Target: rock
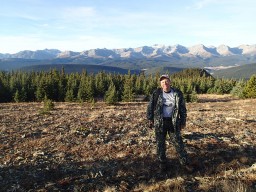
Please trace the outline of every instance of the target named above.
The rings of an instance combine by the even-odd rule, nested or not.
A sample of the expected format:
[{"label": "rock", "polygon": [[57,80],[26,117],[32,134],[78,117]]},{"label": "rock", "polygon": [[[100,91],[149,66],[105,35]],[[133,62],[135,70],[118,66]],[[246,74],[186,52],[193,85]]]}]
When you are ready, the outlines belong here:
[{"label": "rock", "polygon": [[34,158],[35,157],[39,156],[43,156],[44,154],[44,152],[42,151],[37,151],[33,153]]}]

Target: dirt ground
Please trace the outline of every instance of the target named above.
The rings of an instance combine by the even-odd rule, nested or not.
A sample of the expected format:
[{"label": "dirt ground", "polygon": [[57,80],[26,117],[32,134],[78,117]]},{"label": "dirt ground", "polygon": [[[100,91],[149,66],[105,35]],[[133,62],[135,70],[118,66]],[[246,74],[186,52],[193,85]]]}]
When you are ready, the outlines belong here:
[{"label": "dirt ground", "polygon": [[115,106],[108,106],[103,103],[90,104],[86,103],[55,103],[54,110],[47,113],[42,113],[43,103],[0,103],[0,191],[113,191],[256,191],[256,108],[256,99],[236,100],[228,95],[200,95],[199,103],[187,103],[188,116],[186,129],[182,133],[186,148],[195,168],[194,172],[190,174],[186,173],[178,163],[176,153],[171,144],[167,143],[167,151],[169,171],[167,175],[160,173],[159,167],[156,157],[154,130],[148,128],[145,116],[147,103],[121,103]]}]

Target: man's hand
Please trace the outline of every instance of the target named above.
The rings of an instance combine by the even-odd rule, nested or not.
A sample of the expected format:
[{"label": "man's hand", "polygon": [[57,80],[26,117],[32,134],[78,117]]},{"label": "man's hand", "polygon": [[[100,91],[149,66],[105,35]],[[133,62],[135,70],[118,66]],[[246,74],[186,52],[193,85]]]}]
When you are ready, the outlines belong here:
[{"label": "man's hand", "polygon": [[148,125],[149,128],[152,129],[153,129],[154,125],[154,121],[153,120],[149,120]]}]

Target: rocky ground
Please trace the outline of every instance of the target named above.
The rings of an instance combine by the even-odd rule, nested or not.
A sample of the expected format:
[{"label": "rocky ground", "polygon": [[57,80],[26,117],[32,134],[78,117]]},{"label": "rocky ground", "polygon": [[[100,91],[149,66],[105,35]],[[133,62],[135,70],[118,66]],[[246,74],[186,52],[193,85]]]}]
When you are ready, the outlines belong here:
[{"label": "rocky ground", "polygon": [[0,191],[117,191],[227,191],[256,191],[256,129],[256,100],[251,99],[243,100],[234,99],[229,96],[201,95],[198,103],[187,103],[188,114],[187,129],[182,131],[187,150],[195,168],[194,173],[188,174],[179,165],[174,148],[168,144],[169,171],[168,176],[160,173],[156,159],[154,132],[148,128],[145,113],[147,103],[122,103],[116,106],[108,106],[103,103],[90,104],[86,103],[55,103],[55,109],[47,113],[42,112],[43,103],[0,103]]}]

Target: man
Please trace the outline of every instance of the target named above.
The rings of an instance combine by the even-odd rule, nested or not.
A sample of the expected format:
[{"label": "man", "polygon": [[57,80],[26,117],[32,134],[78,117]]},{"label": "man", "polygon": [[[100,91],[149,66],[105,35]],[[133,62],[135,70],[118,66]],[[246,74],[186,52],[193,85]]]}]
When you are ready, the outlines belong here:
[{"label": "man", "polygon": [[180,164],[184,166],[186,170],[191,172],[192,168],[189,166],[189,162],[187,153],[184,147],[180,131],[185,128],[186,124],[186,118],[187,116],[185,103],[182,92],[175,88],[171,87],[171,83],[170,79],[168,75],[162,75],[160,78],[160,83],[161,87],[154,91],[151,96],[150,101],[147,108],[147,118],[150,122],[150,126],[155,128],[155,132],[157,147],[157,155],[160,162],[160,167],[162,172],[167,171],[166,144],[165,143],[167,134],[169,135],[171,143],[173,144],[177,152],[179,158]]}]

